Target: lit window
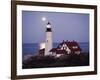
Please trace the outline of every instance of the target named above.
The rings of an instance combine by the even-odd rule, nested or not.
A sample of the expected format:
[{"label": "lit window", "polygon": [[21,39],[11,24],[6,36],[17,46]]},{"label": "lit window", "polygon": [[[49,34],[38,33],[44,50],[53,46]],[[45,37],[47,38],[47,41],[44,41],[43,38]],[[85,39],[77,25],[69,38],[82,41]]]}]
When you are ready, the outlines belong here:
[{"label": "lit window", "polygon": [[77,46],[73,46],[73,49],[79,48]]}]

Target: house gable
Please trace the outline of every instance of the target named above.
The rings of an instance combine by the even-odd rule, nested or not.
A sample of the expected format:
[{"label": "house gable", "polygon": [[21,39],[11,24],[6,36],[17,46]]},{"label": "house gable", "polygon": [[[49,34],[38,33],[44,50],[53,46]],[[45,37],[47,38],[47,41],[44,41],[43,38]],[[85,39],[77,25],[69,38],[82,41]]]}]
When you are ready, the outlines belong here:
[{"label": "house gable", "polygon": [[66,40],[68,41],[64,41],[58,45],[58,48],[62,49],[60,50],[65,50],[69,53],[67,54],[74,53],[78,53],[78,55],[81,51],[81,49],[79,45],[76,41],[70,41]]}]

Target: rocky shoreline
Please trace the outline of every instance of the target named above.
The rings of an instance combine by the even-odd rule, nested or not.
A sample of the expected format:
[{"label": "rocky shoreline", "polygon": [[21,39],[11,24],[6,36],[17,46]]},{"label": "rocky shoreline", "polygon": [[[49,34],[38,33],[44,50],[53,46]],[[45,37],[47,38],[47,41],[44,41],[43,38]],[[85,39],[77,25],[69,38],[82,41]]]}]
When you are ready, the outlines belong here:
[{"label": "rocky shoreline", "polygon": [[89,64],[89,53],[82,53],[78,55],[74,54],[66,55],[64,55],[58,58],[56,58],[53,56],[46,56],[32,55],[27,55],[25,59],[23,59],[23,64],[22,68],[25,69],[26,69],[30,68],[28,69],[33,68],[40,68],[55,67],[63,67],[78,66],[88,66]]}]

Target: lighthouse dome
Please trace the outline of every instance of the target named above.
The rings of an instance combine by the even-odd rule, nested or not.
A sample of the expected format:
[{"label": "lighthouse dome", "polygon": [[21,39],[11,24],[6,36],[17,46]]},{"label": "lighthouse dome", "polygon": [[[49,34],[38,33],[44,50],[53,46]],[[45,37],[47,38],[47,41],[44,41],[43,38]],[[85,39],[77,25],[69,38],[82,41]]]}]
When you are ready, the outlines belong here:
[{"label": "lighthouse dome", "polygon": [[51,26],[50,22],[48,22],[46,27],[49,28],[51,28]]}]

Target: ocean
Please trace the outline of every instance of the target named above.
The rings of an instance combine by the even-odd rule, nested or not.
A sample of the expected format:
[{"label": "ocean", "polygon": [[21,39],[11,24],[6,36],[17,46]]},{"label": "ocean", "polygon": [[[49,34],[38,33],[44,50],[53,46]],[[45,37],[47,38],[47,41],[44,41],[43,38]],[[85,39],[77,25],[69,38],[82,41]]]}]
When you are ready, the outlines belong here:
[{"label": "ocean", "polygon": [[[22,46],[22,50],[23,56],[29,54],[36,54],[38,52],[39,48],[39,44],[37,43],[23,43]],[[79,44],[83,52],[89,52],[89,42],[80,42]],[[57,47],[59,43],[53,43],[53,47],[56,48]]]}]

